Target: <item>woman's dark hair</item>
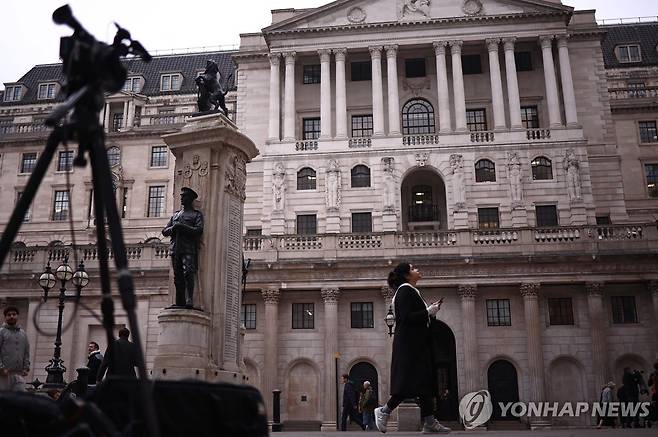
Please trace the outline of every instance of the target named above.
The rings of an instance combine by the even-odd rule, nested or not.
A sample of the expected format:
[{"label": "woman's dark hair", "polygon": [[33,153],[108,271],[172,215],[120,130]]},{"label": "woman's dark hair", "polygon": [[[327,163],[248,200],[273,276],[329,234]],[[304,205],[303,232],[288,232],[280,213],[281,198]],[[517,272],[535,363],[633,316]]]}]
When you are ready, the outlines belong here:
[{"label": "woman's dark hair", "polygon": [[399,264],[389,273],[387,281],[389,286],[392,290],[396,290],[399,286],[407,281],[407,276],[411,269],[411,264],[404,262]]}]

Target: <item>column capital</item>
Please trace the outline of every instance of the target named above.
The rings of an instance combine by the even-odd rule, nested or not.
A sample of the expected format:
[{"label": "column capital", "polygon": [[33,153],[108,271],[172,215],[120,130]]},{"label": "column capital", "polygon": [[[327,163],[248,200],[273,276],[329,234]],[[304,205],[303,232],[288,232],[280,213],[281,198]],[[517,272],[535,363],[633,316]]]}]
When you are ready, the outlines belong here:
[{"label": "column capital", "polygon": [[285,63],[288,64],[294,64],[296,56],[296,52],[294,51],[286,51],[288,52],[283,52],[282,54],[285,59]]},{"label": "column capital", "polygon": [[386,299],[392,299],[395,293],[394,292],[388,285],[386,285],[381,287],[381,293],[385,300]]},{"label": "column capital", "polygon": [[336,287],[325,287],[321,289],[321,295],[325,303],[334,303],[338,302],[340,295],[340,290]]},{"label": "column capital", "polygon": [[502,41],[504,45],[504,50],[507,51],[513,51],[515,47],[515,45],[517,38],[515,37],[506,37],[502,39]]},{"label": "column capital", "polygon": [[450,40],[452,41],[448,41],[448,43],[451,48],[451,53],[454,54],[461,54],[462,47],[463,45],[463,41],[461,40]]},{"label": "column capital", "polygon": [[322,49],[318,49],[317,52],[320,58],[321,62],[330,62],[331,49],[324,48]]},{"label": "column capital", "polygon": [[435,51],[435,55],[445,55],[446,51],[446,47],[448,46],[448,41],[435,41],[432,43]]},{"label": "column capital", "polygon": [[652,280],[647,283],[647,287],[651,294],[655,296],[658,295],[658,280]]},{"label": "column capital", "polygon": [[390,45],[385,45],[384,48],[386,50],[386,54],[390,59],[390,57],[395,58],[397,55],[398,45],[394,44]]},{"label": "column capital", "polygon": [[368,48],[372,59],[379,58],[381,58],[381,52],[383,48],[382,46],[369,46]]},{"label": "column capital", "polygon": [[278,304],[278,303],[280,296],[280,291],[278,288],[272,287],[270,288],[266,288],[261,290],[261,295],[266,304]]},{"label": "column capital", "polygon": [[280,65],[281,55],[281,53],[276,52],[272,52],[268,54],[268,57],[270,61],[271,65],[276,67]]},{"label": "column capital", "polygon": [[570,36],[569,34],[559,34],[561,35],[556,35],[557,43],[558,48],[567,47]]},{"label": "column capital", "polygon": [[601,297],[603,294],[603,290],[605,285],[604,282],[587,282],[585,285],[586,290],[589,297],[590,296]]},{"label": "column capital", "polygon": [[539,38],[539,42],[542,49],[551,48],[552,48],[552,42],[554,38],[554,35],[540,35]]},{"label": "column capital", "polygon": [[489,52],[497,51],[496,52],[498,51],[498,47],[500,43],[500,39],[498,38],[489,38],[485,40]]},{"label": "column capital", "polygon": [[346,48],[336,48],[331,51],[334,53],[335,59],[337,61],[345,61],[347,50]]},{"label": "column capital", "polygon": [[539,294],[539,290],[541,284],[537,282],[533,283],[521,283],[520,288],[521,295],[525,298],[537,298]]},{"label": "column capital", "polygon": [[458,287],[458,294],[462,301],[467,300],[474,300],[476,296],[477,289],[477,285],[473,284],[460,284]]}]

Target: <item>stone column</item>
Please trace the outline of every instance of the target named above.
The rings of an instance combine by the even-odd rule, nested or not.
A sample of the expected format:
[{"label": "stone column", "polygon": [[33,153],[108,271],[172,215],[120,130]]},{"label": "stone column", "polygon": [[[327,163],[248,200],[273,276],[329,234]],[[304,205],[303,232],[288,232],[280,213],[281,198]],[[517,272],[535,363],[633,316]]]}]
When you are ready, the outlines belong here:
[{"label": "stone column", "polygon": [[373,136],[381,136],[385,135],[384,126],[383,96],[382,81],[381,58],[382,46],[371,46],[369,48],[371,56],[372,74],[372,90],[373,128]]},{"label": "stone column", "polygon": [[467,132],[466,118],[465,97],[461,57],[461,53],[463,41],[450,41],[449,44],[451,48],[452,66],[453,90],[453,96],[455,111],[455,126],[457,132]]},{"label": "stone column", "polygon": [[278,374],[277,344],[278,336],[278,305],[280,297],[280,290],[274,287],[261,289],[261,295],[265,303],[265,331],[267,334],[268,341],[265,341],[264,362],[262,384],[262,394],[268,406],[267,416],[271,421],[272,415],[272,391],[276,389],[282,389],[279,387]]},{"label": "stone column", "polygon": [[468,393],[481,389],[478,354],[475,303],[477,286],[470,284],[458,285],[458,293],[461,300],[462,315],[464,362],[464,376],[463,393],[459,393],[460,397]]},{"label": "stone column", "polygon": [[510,114],[511,129],[523,129],[520,108],[520,101],[518,81],[516,67],[514,46],[515,46],[516,37],[503,38],[505,56],[508,102]]},{"label": "stone column", "polygon": [[[658,343],[658,281],[651,281],[647,284],[652,297],[654,313],[654,317],[655,321],[654,325],[656,332],[655,338]],[[656,354],[655,358],[658,362],[658,344],[656,344]]]},{"label": "stone column", "polygon": [[347,49],[343,48],[333,50],[335,58],[336,78],[336,138],[341,139],[347,139],[347,120],[346,97],[346,84],[345,65]]},{"label": "stone column", "polygon": [[573,80],[568,47],[568,40],[569,36],[565,34],[566,35],[559,35],[557,44],[559,53],[560,72],[561,76],[563,96],[567,126],[573,127],[578,125],[576,101],[575,97]]},{"label": "stone column", "polygon": [[545,80],[546,96],[549,114],[550,127],[557,127],[561,126],[561,119],[559,107],[559,102],[552,49],[552,45],[553,35],[540,36],[540,43],[542,51],[544,76]]},{"label": "stone column", "polygon": [[448,133],[452,131],[451,125],[450,104],[446,60],[445,56],[447,43],[446,41],[435,41],[433,44],[435,51],[437,78],[438,101],[439,111],[439,117],[440,133]]},{"label": "stone column", "polygon": [[270,84],[269,107],[269,116],[268,141],[280,141],[280,53],[271,53],[268,55],[270,62]]},{"label": "stone column", "polygon": [[110,133],[111,129],[111,124],[110,126],[111,120],[111,107],[109,102],[105,104],[104,123],[105,131]]},{"label": "stone column", "polygon": [[129,101],[129,105],[127,123],[127,127],[131,128],[131,130],[134,126],[134,122],[136,107],[136,103],[134,100],[130,100],[132,101]]},{"label": "stone column", "polygon": [[501,39],[495,38],[486,40],[489,58],[490,80],[492,92],[492,100],[494,116],[494,126],[495,130],[506,130],[506,125],[504,103],[498,49],[498,47]]},{"label": "stone column", "polygon": [[129,103],[129,101],[125,101],[123,107],[123,113],[121,129],[125,129],[128,127],[127,123],[128,119]]},{"label": "stone column", "polygon": [[540,285],[539,283],[524,283],[520,285],[520,290],[524,303],[524,315],[526,324],[527,338],[528,369],[529,377],[529,402],[540,402],[545,400],[544,371],[544,365],[542,347],[540,317],[538,298]]},{"label": "stone column", "polygon": [[325,376],[324,391],[324,417],[322,425],[322,431],[334,431],[337,429],[336,416],[336,382],[335,355],[338,351],[338,302],[340,294],[339,288],[327,287],[321,290],[321,295],[324,301],[325,324],[324,337]]},{"label": "stone column", "polygon": [[604,283],[600,282],[587,282],[585,286],[587,293],[588,308],[590,321],[590,326],[592,341],[592,357],[595,386],[593,392],[598,394],[602,386],[609,381],[610,373],[608,363],[607,336],[607,327],[605,321],[605,313],[603,305],[603,297]]},{"label": "stone column", "polygon": [[295,101],[295,62],[296,52],[285,52],[283,55],[285,59],[284,110],[284,141],[295,141],[295,120],[296,116]]},{"label": "stone column", "polygon": [[320,57],[321,71],[321,128],[320,139],[329,139],[332,137],[331,132],[332,123],[331,116],[331,78],[330,69],[331,49],[319,49],[318,53]]},{"label": "stone column", "polygon": [[397,45],[389,45],[385,47],[387,59],[387,74],[388,96],[388,109],[389,135],[400,135],[400,115],[399,92],[397,65]]}]

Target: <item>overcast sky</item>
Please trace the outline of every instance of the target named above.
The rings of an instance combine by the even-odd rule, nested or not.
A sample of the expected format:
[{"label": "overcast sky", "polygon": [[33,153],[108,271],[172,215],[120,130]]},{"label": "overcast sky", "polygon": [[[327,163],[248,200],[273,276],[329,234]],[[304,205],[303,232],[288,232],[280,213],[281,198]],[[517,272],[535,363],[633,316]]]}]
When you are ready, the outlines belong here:
[{"label": "overcast sky", "polygon": [[[194,0],[68,0],[75,15],[87,30],[103,41],[111,41],[115,31],[113,20],[125,28],[150,51],[194,47],[229,46],[239,44],[239,33],[256,32],[270,24],[270,9],[316,7],[330,2],[330,0],[258,0],[224,1]],[[58,62],[58,37],[72,33],[67,27],[55,25],[51,19],[52,11],[63,4],[67,0],[2,0],[2,23],[0,30],[0,83],[16,81],[34,65],[47,63]],[[597,9],[597,19],[658,16],[658,2],[654,0],[565,0],[565,3],[578,9]]]}]

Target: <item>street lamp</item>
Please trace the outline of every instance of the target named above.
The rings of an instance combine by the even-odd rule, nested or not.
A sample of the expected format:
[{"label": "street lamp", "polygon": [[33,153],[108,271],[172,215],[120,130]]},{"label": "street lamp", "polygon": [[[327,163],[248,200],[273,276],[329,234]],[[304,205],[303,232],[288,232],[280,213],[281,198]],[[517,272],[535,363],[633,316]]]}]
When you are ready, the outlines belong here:
[{"label": "street lamp", "polygon": [[44,302],[48,301],[48,292],[56,285],[57,279],[61,283],[59,296],[57,333],[56,334],[54,354],[49,363],[45,369],[48,373],[46,381],[45,388],[60,388],[64,386],[64,373],[66,369],[61,358],[61,337],[63,317],[63,312],[65,305],[65,300],[73,296],[66,296],[66,282],[71,281],[76,288],[77,292],[75,299],[79,298],[82,289],[89,284],[89,277],[84,267],[82,260],[74,273],[68,262],[68,256],[66,256],[62,264],[53,273],[49,261],[44,272],[40,276],[38,282],[41,287],[44,291]]},{"label": "street lamp", "polygon": [[385,322],[387,326],[389,331],[388,333],[389,337],[394,335],[393,334],[393,330],[395,323],[395,317],[393,313],[392,306],[389,306],[388,311],[385,317]]}]

